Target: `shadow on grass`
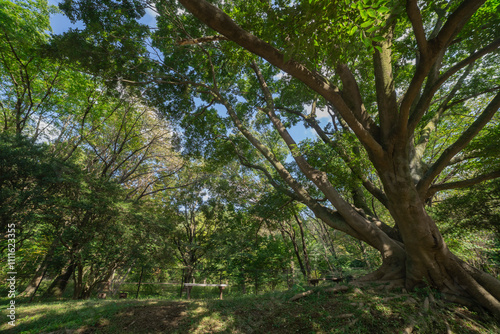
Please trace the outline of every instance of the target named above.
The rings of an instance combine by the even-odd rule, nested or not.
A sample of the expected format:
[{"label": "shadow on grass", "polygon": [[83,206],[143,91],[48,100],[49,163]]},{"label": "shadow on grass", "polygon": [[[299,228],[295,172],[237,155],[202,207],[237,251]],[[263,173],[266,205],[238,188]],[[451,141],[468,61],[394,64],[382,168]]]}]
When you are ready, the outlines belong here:
[{"label": "shadow on grass", "polygon": [[405,333],[403,332],[436,334],[445,333],[500,333],[499,328],[494,319],[485,314],[477,314],[462,307],[442,304],[439,300],[431,304],[427,310],[424,306],[425,295],[405,294],[382,291],[368,291],[352,288],[346,293],[332,294],[320,288],[308,296],[293,302],[288,301],[296,292],[252,296],[248,296],[220,301],[215,300],[199,302],[189,309],[187,320],[173,333],[344,333]]},{"label": "shadow on grass", "polygon": [[26,312],[26,319],[21,321],[15,330],[5,333],[140,333],[188,333],[192,334],[209,333],[401,333],[405,332],[437,334],[450,332],[457,333],[499,333],[499,329],[492,318],[455,306],[444,305],[438,300],[427,308],[423,307],[426,295],[400,294],[382,291],[360,290],[352,287],[346,292],[334,294],[319,286],[308,296],[292,302],[290,298],[299,291],[272,293],[257,296],[251,295],[229,298],[223,300],[157,301],[149,300],[65,302],[30,306],[20,312]]},{"label": "shadow on grass", "polygon": [[135,301],[109,301],[97,300],[75,301],[69,301],[58,301],[46,303],[35,303],[31,304],[15,301],[19,305],[16,309],[16,326],[12,327],[7,323],[0,324],[0,332],[11,333],[49,333],[67,329],[74,330],[84,327],[94,327],[105,326],[114,315],[120,310],[138,303]]}]

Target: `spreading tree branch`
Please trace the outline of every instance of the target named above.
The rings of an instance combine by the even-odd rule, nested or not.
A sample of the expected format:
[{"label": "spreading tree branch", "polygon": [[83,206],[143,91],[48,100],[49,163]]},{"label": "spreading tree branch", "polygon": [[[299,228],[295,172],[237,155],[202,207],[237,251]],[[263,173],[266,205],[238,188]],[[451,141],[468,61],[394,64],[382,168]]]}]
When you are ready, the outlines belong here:
[{"label": "spreading tree branch", "polygon": [[341,96],[338,88],[332,85],[318,73],[310,70],[302,64],[292,59],[285,61],[284,55],[278,50],[266,42],[246,31],[238,25],[226,14],[218,8],[203,0],[178,0],[182,5],[197,18],[211,28],[225,36],[230,40],[238,44],[247,50],[263,58],[273,65],[305,83],[305,84],[318,93],[335,106],[339,113],[358,137],[365,147],[369,148],[373,154],[382,157],[383,153],[382,148],[375,139],[372,133],[368,130],[369,126],[355,116]]},{"label": "spreading tree branch", "polygon": [[414,109],[410,118],[408,127],[409,131],[414,131],[421,119],[427,111],[436,92],[449,78],[460,70],[484,56],[493,52],[500,47],[500,38],[499,38],[480,50],[472,54],[468,57],[454,65],[439,77],[429,88],[425,90],[418,102],[416,108]]},{"label": "spreading tree branch", "polygon": [[444,190],[454,189],[468,187],[491,179],[500,178],[500,170],[480,175],[476,177],[470,179],[453,182],[432,185],[428,190],[426,194],[426,198],[430,198],[437,192]]},{"label": "spreading tree branch", "polygon": [[452,158],[466,146],[484,127],[491,119],[500,107],[500,93],[498,93],[479,116],[457,140],[445,150],[433,165],[429,169],[417,185],[417,189],[422,197],[424,197],[432,182],[439,173],[448,165]]}]

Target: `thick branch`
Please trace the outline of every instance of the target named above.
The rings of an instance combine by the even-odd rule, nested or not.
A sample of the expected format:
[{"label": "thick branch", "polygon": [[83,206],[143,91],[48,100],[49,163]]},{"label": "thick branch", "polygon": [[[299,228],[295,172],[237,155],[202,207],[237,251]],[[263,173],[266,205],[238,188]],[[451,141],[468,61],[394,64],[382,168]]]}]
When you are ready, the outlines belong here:
[{"label": "thick branch", "polygon": [[444,108],[449,109],[455,106],[455,105],[463,103],[471,99],[487,93],[495,92],[496,91],[500,91],[500,86],[498,86],[479,92],[475,93],[461,99],[455,100],[451,103],[450,103]]},{"label": "thick branch", "polygon": [[[424,54],[421,54],[421,61],[417,64],[416,72],[401,103],[398,128],[402,136],[407,139],[411,138],[416,125],[427,109],[421,106],[417,108],[418,112],[413,112],[419,117],[412,117],[410,121],[410,113],[411,107],[419,94],[423,83],[435,63],[444,53],[454,37],[458,34],[466,23],[475,12],[486,0],[465,0],[449,17],[444,25],[435,38],[428,41],[427,49]],[[425,97],[423,106],[428,105],[434,93]]]},{"label": "thick branch", "polygon": [[384,192],[379,188],[374,185],[362,172],[360,168],[358,163],[356,163],[340,144],[336,141],[331,140],[328,136],[319,125],[315,118],[310,117],[303,114],[297,111],[287,108],[280,107],[279,110],[283,110],[287,112],[292,113],[299,116],[305,120],[316,132],[323,142],[328,145],[335,150],[353,173],[362,183],[365,189],[369,192],[386,207],[388,206],[388,200]]},{"label": "thick branch", "polygon": [[471,64],[475,61],[484,56],[497,50],[500,46],[500,38],[499,38],[480,50],[470,55],[470,56],[459,62],[449,69],[438,78],[430,88],[425,91],[419,101],[410,118],[408,128],[410,132],[416,128],[421,119],[426,113],[437,90],[453,75],[463,68]]},{"label": "thick branch", "polygon": [[342,82],[342,97],[346,102],[349,107],[352,111],[357,119],[361,121],[375,138],[378,138],[379,134],[379,128],[373,120],[366,111],[363,102],[358,84],[352,72],[346,64],[342,64],[337,67],[337,72],[339,75]]},{"label": "thick branch", "polygon": [[480,152],[478,151],[473,151],[468,154],[465,154],[458,156],[453,157],[448,164],[448,166],[449,166],[460,163],[464,161],[476,158],[480,156]]},{"label": "thick branch", "polygon": [[500,93],[498,93],[481,114],[456,141],[445,150],[435,163],[431,166],[427,172],[417,185],[417,189],[423,199],[435,177],[448,165],[452,158],[468,144],[491,119],[500,107]]},{"label": "thick branch", "polygon": [[378,110],[382,134],[382,143],[385,149],[389,149],[388,144],[389,146],[390,137],[395,134],[393,130],[398,118],[398,109],[392,69],[392,55],[391,50],[393,34],[393,25],[388,33],[387,33],[383,42],[377,43],[380,48],[376,50],[373,56],[374,63],[375,83]]},{"label": "thick branch", "polygon": [[[365,238],[370,240],[370,244],[380,251],[384,258],[393,254],[394,249],[401,247],[375,224],[358,213],[356,209],[346,202],[330,182],[326,173],[316,169],[308,163],[303,155],[298,152],[298,148],[296,143],[275,113],[273,105],[269,105],[264,110],[273,124],[274,127],[284,141],[291,152],[294,159],[302,173],[311,181],[324,193],[328,200],[338,211],[346,221],[350,227]],[[258,78],[261,88],[266,96],[270,94],[260,71],[254,62],[252,66]]]},{"label": "thick branch", "polygon": [[461,76],[456,83],[449,94],[445,97],[435,114],[432,118],[420,132],[420,137],[416,146],[416,157],[420,160],[428,143],[431,133],[435,131],[440,120],[442,116],[447,109],[448,104],[455,96],[458,91],[462,86],[465,80],[471,72],[473,68],[474,63],[471,63],[466,70]]},{"label": "thick branch", "polygon": [[302,64],[292,60],[285,61],[282,53],[271,45],[246,31],[239,26],[227,15],[223,11],[203,0],[178,0],[182,5],[197,18],[207,25],[241,46],[247,50],[265,59],[270,63],[303,82],[312,89],[321,95],[335,107],[366,148],[370,150],[373,154],[382,157],[383,152],[381,147],[368,130],[369,127],[360,120],[356,118],[353,112],[349,108],[341,96],[338,88],[332,85],[318,73],[310,70]]},{"label": "thick branch", "polygon": [[435,38],[429,41],[434,53],[439,53],[443,49],[447,48],[454,38],[459,33],[466,23],[471,17],[479,8],[486,0],[465,0],[449,17],[443,27],[440,31]]},{"label": "thick branch", "polygon": [[423,55],[427,54],[428,47],[428,43],[425,34],[421,13],[418,7],[417,0],[408,0],[406,6],[406,11],[412,25],[414,34],[416,39],[419,51]]},{"label": "thick branch", "polygon": [[430,198],[437,192],[444,190],[462,188],[471,186],[482,182],[500,177],[500,170],[498,170],[493,172],[485,174],[480,175],[476,177],[470,179],[453,182],[439,184],[433,185],[429,188],[426,194],[426,198]]}]

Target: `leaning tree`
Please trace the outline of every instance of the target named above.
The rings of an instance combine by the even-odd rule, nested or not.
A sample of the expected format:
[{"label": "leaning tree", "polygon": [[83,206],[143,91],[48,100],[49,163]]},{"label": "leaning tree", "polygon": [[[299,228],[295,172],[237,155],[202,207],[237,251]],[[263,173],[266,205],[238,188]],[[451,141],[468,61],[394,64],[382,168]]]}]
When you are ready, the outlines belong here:
[{"label": "leaning tree", "polygon": [[[229,149],[244,166],[258,170],[279,190],[306,205],[327,224],[367,243],[379,251],[383,261],[379,269],[365,278],[373,280],[401,280],[408,289],[429,284],[450,298],[472,298],[500,318],[500,282],[491,276],[470,266],[451,253],[426,206],[438,192],[469,186],[500,177],[495,149],[498,145],[498,109],[500,105],[498,58],[500,23],[497,1],[483,0],[407,2],[386,0],[340,1],[282,1],[268,2],[179,0],[185,10],[172,1],[122,2],[103,1],[98,5],[90,1],[66,2],[65,9],[71,18],[84,20],[88,27],[80,33],[92,37],[88,50],[100,45],[108,45],[107,58],[115,54],[122,82],[151,85],[151,98],[159,108],[176,115],[186,112],[181,120],[187,134],[201,133],[192,147],[209,148],[205,140],[214,142],[210,155],[226,158],[216,147]],[[382,222],[349,202],[339,178],[332,169],[331,156],[338,157],[363,189],[386,208],[393,222]],[[156,11],[158,26],[151,38],[157,50],[147,61],[145,44],[141,44],[141,57],[131,58],[133,44],[148,34],[136,23],[145,5]],[[299,121],[316,132],[319,142],[306,145],[295,140],[290,129]],[[276,142],[283,142],[294,161],[289,162]],[[331,119],[329,125],[323,127],[319,116],[328,112]],[[86,62],[95,67],[98,63],[89,52]],[[102,66],[96,69],[110,73],[110,66]]]}]

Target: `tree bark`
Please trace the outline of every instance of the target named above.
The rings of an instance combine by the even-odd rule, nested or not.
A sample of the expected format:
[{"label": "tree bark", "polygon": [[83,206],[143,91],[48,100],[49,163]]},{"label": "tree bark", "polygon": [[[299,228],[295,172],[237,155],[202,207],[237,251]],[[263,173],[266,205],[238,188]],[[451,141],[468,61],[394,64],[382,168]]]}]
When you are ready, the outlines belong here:
[{"label": "tree bark", "polygon": [[[397,152],[393,155],[395,159],[389,159],[391,168],[379,172],[388,200],[388,208],[397,225],[404,243],[406,256],[405,267],[405,284],[407,289],[430,285],[444,292],[467,297],[472,299],[492,312],[496,317],[500,318],[500,303],[498,299],[500,288],[500,281],[487,279],[476,271],[467,270],[465,265],[458,260],[449,250],[436,224],[425,210],[425,205],[413,181],[407,157],[407,152]],[[476,280],[472,274],[476,274]],[[480,278],[484,279],[482,284]]]},{"label": "tree bark", "polygon": [[136,299],[138,298],[139,294],[142,281],[144,270],[144,266],[142,266],[141,272],[138,284],[138,286],[136,294]]},{"label": "tree bark", "polygon": [[70,263],[64,272],[57,276],[44,294],[45,297],[51,297],[49,296],[57,297],[61,297],[63,294],[72,275],[75,268],[75,264],[74,263]]}]

